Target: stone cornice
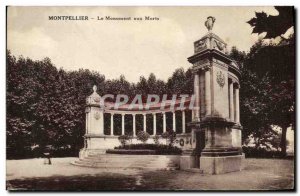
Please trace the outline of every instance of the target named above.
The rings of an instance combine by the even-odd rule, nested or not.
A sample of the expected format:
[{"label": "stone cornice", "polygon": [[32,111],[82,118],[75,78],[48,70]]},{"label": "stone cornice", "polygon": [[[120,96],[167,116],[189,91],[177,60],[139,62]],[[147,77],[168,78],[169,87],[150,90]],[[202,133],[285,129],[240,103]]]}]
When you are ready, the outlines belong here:
[{"label": "stone cornice", "polygon": [[238,83],[239,85],[239,81],[238,77],[234,74],[230,72],[228,72],[228,79],[231,79],[233,83]]},{"label": "stone cornice", "polygon": [[218,67],[227,71],[229,66],[230,65],[228,65],[225,63],[220,61],[220,60],[214,58],[212,59],[213,65],[219,66]]},{"label": "stone cornice", "polygon": [[200,60],[208,59],[210,60],[214,57],[223,61],[225,62],[223,63],[230,64],[232,61],[232,59],[225,54],[215,49],[207,49],[205,50],[200,52],[188,58],[188,61],[193,64],[199,61]]}]

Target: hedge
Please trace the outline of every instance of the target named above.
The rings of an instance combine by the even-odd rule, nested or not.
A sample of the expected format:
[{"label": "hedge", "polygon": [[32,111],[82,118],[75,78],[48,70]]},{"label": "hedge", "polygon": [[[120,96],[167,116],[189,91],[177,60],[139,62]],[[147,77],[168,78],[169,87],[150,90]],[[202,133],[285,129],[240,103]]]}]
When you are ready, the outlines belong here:
[{"label": "hedge", "polygon": [[158,155],[179,155],[183,152],[182,151],[180,148],[172,146],[160,144],[159,145],[155,144],[132,144],[128,145],[115,147],[115,149],[136,150],[151,150],[155,151],[155,154]]}]

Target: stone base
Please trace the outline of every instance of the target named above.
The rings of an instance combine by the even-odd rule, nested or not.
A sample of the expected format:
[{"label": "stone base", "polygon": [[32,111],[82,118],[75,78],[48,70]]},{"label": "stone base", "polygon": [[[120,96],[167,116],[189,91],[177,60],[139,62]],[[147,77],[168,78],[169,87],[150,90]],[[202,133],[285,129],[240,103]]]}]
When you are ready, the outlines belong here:
[{"label": "stone base", "polygon": [[90,149],[84,148],[80,150],[79,154],[79,158],[82,159],[89,156],[90,155],[105,154],[106,154],[106,149]]},{"label": "stone base", "polygon": [[196,166],[196,158],[195,156],[187,155],[182,155],[180,158],[180,168],[181,170],[185,170],[189,169],[197,167]]},{"label": "stone base", "polygon": [[245,158],[244,154],[240,155],[228,156],[217,157],[213,157],[201,156],[200,159],[200,168],[203,172],[205,174],[220,174],[238,171],[241,171],[243,168],[243,163]]}]

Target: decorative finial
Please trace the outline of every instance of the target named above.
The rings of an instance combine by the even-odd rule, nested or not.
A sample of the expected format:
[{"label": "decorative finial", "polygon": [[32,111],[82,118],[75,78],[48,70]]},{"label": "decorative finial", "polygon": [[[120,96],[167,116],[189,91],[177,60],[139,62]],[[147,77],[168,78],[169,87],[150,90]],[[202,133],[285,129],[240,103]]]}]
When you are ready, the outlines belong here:
[{"label": "decorative finial", "polygon": [[97,90],[97,86],[95,84],[93,87],[93,91],[96,92]]},{"label": "decorative finial", "polygon": [[210,16],[208,17],[207,18],[207,19],[205,23],[205,25],[207,28],[210,33],[212,29],[215,21],[216,20],[215,17],[211,16]]}]

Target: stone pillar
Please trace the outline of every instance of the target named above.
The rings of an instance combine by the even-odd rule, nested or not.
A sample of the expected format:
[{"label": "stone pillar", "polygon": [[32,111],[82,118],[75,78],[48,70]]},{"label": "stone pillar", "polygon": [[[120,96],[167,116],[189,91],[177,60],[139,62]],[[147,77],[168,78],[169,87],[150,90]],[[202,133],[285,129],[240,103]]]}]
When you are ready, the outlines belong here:
[{"label": "stone pillar", "polygon": [[239,124],[240,122],[240,114],[239,99],[239,87],[237,84],[237,87],[235,89],[235,122]]},{"label": "stone pillar", "polygon": [[125,135],[125,119],[124,121],[125,114],[122,114],[122,135]]},{"label": "stone pillar", "polygon": [[196,121],[200,121],[200,79],[199,74],[197,71],[194,75],[194,87],[195,101],[194,118],[193,120]]},{"label": "stone pillar", "polygon": [[94,86],[93,89],[94,92],[88,97],[86,101],[87,105],[86,112],[88,113],[87,116],[87,120],[88,134],[91,135],[103,136],[104,134],[104,111],[100,104],[101,97],[100,96],[96,91],[98,87]]},{"label": "stone pillar", "polygon": [[153,116],[153,135],[156,135],[156,113],[154,113]]},{"label": "stone pillar", "polygon": [[205,69],[205,100],[206,112],[206,116],[212,115],[211,114],[211,80],[210,82],[211,78],[210,68],[206,68],[208,69]]},{"label": "stone pillar", "polygon": [[182,132],[183,134],[186,133],[185,124],[185,112],[183,109],[182,114]]},{"label": "stone pillar", "polygon": [[143,122],[143,131],[146,132],[146,114],[143,114],[143,119],[144,117]]},{"label": "stone pillar", "polygon": [[88,123],[87,121],[88,127],[88,133],[90,134],[91,125],[90,116],[91,112],[89,111],[87,115]]},{"label": "stone pillar", "polygon": [[176,114],[174,110],[173,115],[173,131],[176,132]]},{"label": "stone pillar", "polygon": [[166,132],[166,114],[167,113],[163,112],[163,132]]},{"label": "stone pillar", "polygon": [[233,83],[231,80],[229,83],[229,108],[230,120],[233,121],[234,121],[234,103],[233,88]]},{"label": "stone pillar", "polygon": [[[85,133],[88,134],[88,112],[86,111],[86,132]],[[86,109],[87,110],[87,109]]]},{"label": "stone pillar", "polygon": [[136,117],[135,119],[136,115],[137,114],[133,114],[133,136],[136,136]]},{"label": "stone pillar", "polygon": [[113,119],[114,114],[112,112],[111,115],[111,126],[110,135],[113,135],[114,127],[114,117]]}]

